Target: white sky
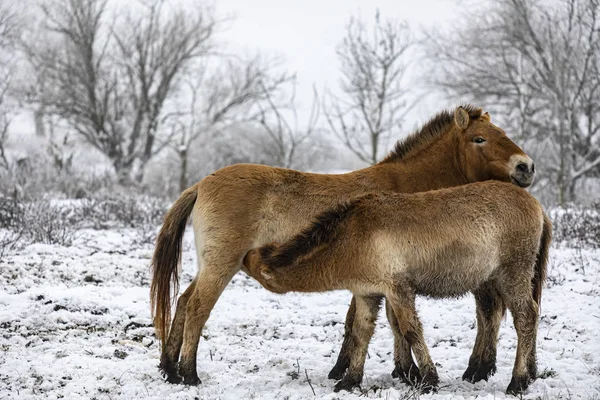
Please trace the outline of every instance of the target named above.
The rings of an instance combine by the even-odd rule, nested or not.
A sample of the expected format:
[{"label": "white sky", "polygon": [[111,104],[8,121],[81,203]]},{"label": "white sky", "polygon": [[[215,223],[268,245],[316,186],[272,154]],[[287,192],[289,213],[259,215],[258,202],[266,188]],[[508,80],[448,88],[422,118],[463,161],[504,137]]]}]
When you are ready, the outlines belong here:
[{"label": "white sky", "polygon": [[[461,0],[377,0],[311,0],[297,1],[275,0],[216,0],[217,13],[233,15],[235,19],[230,29],[220,36],[227,42],[233,51],[251,52],[255,50],[283,56],[289,69],[297,72],[299,85],[297,98],[300,102],[300,107],[308,108],[312,99],[312,85],[315,83],[320,92],[326,86],[333,88],[338,86],[339,66],[335,52],[336,46],[343,38],[346,25],[350,17],[360,15],[367,23],[371,24],[378,8],[383,18],[390,17],[408,21],[414,32],[422,27],[441,26],[456,18],[460,10],[466,6]],[[442,109],[455,105],[436,102],[433,105],[430,99],[419,104],[403,128],[404,133],[428,119]]]}]

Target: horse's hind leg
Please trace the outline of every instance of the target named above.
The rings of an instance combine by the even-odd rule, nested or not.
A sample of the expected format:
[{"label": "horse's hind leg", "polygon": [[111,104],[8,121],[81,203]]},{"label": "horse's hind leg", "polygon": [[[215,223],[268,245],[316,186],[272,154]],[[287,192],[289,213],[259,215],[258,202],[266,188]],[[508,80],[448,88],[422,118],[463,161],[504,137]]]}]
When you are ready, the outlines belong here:
[{"label": "horse's hind leg", "polygon": [[476,301],[477,323],[477,334],[475,344],[469,360],[469,364],[467,369],[463,375],[462,379],[474,383],[483,379],[486,380],[496,372],[496,356],[498,336],[501,320],[505,313],[506,308],[501,295],[497,290],[494,282],[487,282],[473,292]]},{"label": "horse's hind leg", "polygon": [[344,329],[345,329],[343,342],[336,363],[328,375],[329,380],[330,379],[338,380],[342,378],[350,363],[350,356],[355,346],[354,337],[352,333],[354,321],[356,313],[356,299],[353,295],[346,317]]},{"label": "horse's hind leg", "polygon": [[184,326],[187,302],[195,288],[195,280],[193,280],[178,300],[175,315],[173,320],[168,338],[162,349],[160,368],[165,374],[168,382],[173,383],[179,383],[181,379],[177,372],[177,364],[181,348],[183,342]]},{"label": "horse's hind leg", "polygon": [[197,373],[196,359],[199,341],[203,328],[213,308],[221,294],[231,279],[240,269],[241,256],[234,256],[232,251],[228,257],[222,257],[219,262],[214,262],[219,259],[204,260],[203,267],[196,278],[196,284],[187,301],[185,318],[182,353],[179,365],[179,374],[183,379],[183,383],[193,385],[200,383]]},{"label": "horse's hind leg", "polygon": [[417,314],[415,306],[415,296],[409,286],[405,285],[398,285],[396,289],[386,297],[398,321],[398,325],[402,334],[406,339],[416,357],[422,379],[418,384],[425,393],[438,387],[439,379],[436,368],[431,358],[424,339],[422,326]]},{"label": "horse's hind leg", "polygon": [[351,351],[347,373],[334,387],[334,391],[346,390],[350,391],[353,388],[360,385],[363,377],[364,365],[369,343],[374,331],[376,321],[382,298],[381,296],[354,296],[355,311],[351,334],[354,346],[350,348]]},{"label": "horse's hind leg", "polygon": [[405,384],[414,385],[422,379],[420,375],[419,370],[412,357],[410,345],[402,334],[395,314],[388,301],[386,301],[386,314],[394,336],[394,363],[395,367],[392,373],[393,378],[400,378]]}]

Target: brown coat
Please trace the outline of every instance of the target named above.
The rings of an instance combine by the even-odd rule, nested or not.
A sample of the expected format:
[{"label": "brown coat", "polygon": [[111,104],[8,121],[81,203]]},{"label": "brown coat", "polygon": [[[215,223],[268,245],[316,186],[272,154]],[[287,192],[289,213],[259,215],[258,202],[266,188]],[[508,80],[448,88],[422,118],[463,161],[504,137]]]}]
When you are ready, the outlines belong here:
[{"label": "brown coat", "polygon": [[[489,115],[478,108],[467,106],[440,113],[413,135],[398,143],[395,150],[379,164],[346,174],[331,175],[305,173],[286,169],[244,164],[230,166],[215,172],[185,191],[168,212],[158,237],[152,264],[151,304],[158,337],[163,341],[161,367],[170,382],[198,383],[196,368],[196,354],[202,329],[213,307],[226,285],[241,268],[244,255],[252,248],[268,242],[286,240],[316,214],[341,202],[366,193],[383,191],[404,192],[418,192],[490,179],[496,179],[524,186],[531,184],[534,174],[533,161],[496,126],[491,123]],[[178,267],[181,255],[181,242],[187,219],[192,215],[199,266],[197,276],[179,299],[170,332],[172,289],[178,282]],[[397,369],[407,369],[413,365],[405,340],[395,328],[396,347],[395,356]],[[351,334],[346,335],[338,363],[334,369],[336,375],[348,368],[348,355],[354,345]],[[481,339],[473,354],[474,359],[488,361],[479,349],[495,349],[495,341]],[[354,306],[348,312],[348,321],[354,320]],[[485,337],[492,338],[496,332],[492,329]],[[345,328],[351,331],[353,326],[350,322]],[[500,320],[494,313],[493,320]]]},{"label": "brown coat", "polygon": [[[494,286],[514,316],[519,342],[513,378],[507,392],[521,393],[535,376],[535,339],[542,284],[546,274],[546,260],[551,234],[551,226],[537,200],[526,191],[511,184],[489,181],[415,194],[384,193],[370,194],[339,205],[319,215],[311,226],[282,244],[269,244],[249,252],[243,262],[250,274],[269,290],[278,293],[293,291],[316,292],[340,289],[350,290],[356,297],[369,298],[375,295],[384,295],[391,305],[402,333],[407,339],[417,359],[425,384],[434,386],[438,383],[437,373],[428,352],[414,306],[414,295],[419,294],[439,298],[456,297],[477,289],[485,284]],[[364,365],[364,355],[360,360]]]}]

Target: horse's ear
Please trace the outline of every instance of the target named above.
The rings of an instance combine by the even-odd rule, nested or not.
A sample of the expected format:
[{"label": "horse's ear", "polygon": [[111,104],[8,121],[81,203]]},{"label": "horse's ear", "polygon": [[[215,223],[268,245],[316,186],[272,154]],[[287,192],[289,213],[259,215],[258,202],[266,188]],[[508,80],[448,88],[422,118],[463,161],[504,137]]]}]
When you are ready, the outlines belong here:
[{"label": "horse's ear", "polygon": [[491,118],[488,112],[484,112],[481,116],[481,118],[487,122],[491,122]]},{"label": "horse's ear", "polygon": [[273,271],[268,267],[265,266],[261,267],[261,275],[265,280],[269,280],[273,279]]},{"label": "horse's ear", "polygon": [[462,107],[458,107],[455,112],[454,115],[454,120],[457,126],[463,130],[466,130],[468,126],[470,119],[468,112],[463,108]]}]

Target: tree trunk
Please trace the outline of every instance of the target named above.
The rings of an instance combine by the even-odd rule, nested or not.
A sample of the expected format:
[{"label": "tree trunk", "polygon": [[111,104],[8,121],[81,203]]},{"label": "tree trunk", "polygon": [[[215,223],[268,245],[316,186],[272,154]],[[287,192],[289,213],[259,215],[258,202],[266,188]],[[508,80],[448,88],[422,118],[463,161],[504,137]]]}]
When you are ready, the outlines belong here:
[{"label": "tree trunk", "polygon": [[180,192],[182,192],[187,189],[188,185],[187,180],[187,166],[188,162],[187,153],[187,149],[183,149],[179,151],[180,161],[180,175],[179,184]]},{"label": "tree trunk", "polygon": [[145,174],[145,169],[147,164],[149,160],[144,157],[142,160],[140,160],[139,166],[135,172],[134,177],[134,183],[138,185],[141,185],[143,181]]},{"label": "tree trunk", "polygon": [[34,111],[34,116],[35,130],[36,136],[41,137],[45,137],[46,135],[44,121],[44,117],[45,113],[44,111],[45,107],[46,106],[42,105]]},{"label": "tree trunk", "polygon": [[374,165],[376,164],[378,160],[377,159],[379,136],[378,134],[372,133],[371,136],[372,151],[371,158],[371,164]]},{"label": "tree trunk", "polygon": [[568,175],[568,146],[568,139],[565,133],[565,114],[557,97],[554,100],[554,107],[556,118],[558,118],[557,124],[555,124],[556,132],[555,131],[559,144],[559,168],[557,181],[559,192],[559,206],[564,207],[567,201]]},{"label": "tree trunk", "polygon": [[135,185],[132,177],[132,171],[133,167],[132,163],[126,163],[120,158],[113,160],[113,165],[115,172],[119,184],[127,187]]},{"label": "tree trunk", "polygon": [[577,179],[574,179],[569,182],[568,193],[569,201],[575,201],[575,197],[576,197],[575,193],[577,193],[575,191],[577,183]]}]

